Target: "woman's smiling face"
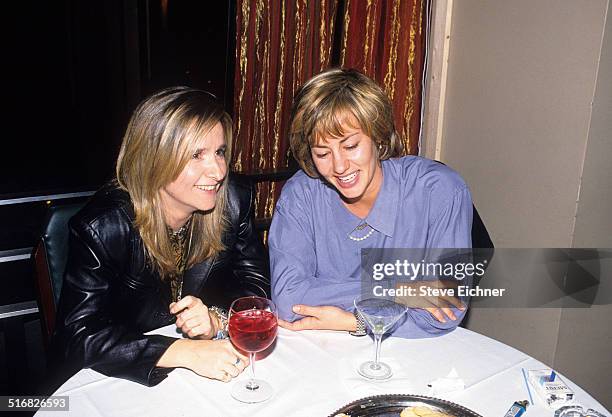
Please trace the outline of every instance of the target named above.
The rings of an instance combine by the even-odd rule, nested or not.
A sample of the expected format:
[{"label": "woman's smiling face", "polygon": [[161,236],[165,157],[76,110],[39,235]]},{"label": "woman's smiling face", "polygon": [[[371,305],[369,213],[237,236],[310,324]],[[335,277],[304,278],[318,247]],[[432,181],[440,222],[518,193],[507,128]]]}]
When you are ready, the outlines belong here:
[{"label": "woman's smiling face", "polygon": [[226,145],[222,123],[217,123],[203,138],[200,138],[194,146],[192,158],[174,181],[162,188],[160,194],[166,220],[169,226],[174,228],[175,224],[181,225],[195,210],[208,211],[215,207],[217,200],[217,193],[227,173],[227,166],[225,158]]},{"label": "woman's smiling face", "polygon": [[369,209],[373,205],[382,183],[382,171],[374,142],[358,125],[356,121],[352,120],[342,125],[342,135],[338,137],[329,135],[317,138],[316,142],[311,147],[311,155],[318,172],[329,184],[333,185],[340,194],[346,204],[355,204],[364,205]]}]

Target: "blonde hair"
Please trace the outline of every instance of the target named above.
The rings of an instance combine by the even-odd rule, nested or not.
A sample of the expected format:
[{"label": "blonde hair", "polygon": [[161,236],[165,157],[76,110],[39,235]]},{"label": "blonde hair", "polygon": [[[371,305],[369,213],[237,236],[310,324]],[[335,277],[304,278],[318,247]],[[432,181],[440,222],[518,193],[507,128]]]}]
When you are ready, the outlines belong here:
[{"label": "blonde hair", "polygon": [[[298,91],[294,99],[290,124],[290,145],[293,156],[307,174],[316,179],[319,175],[313,162],[310,148],[317,140],[329,135],[336,137],[343,137],[343,126],[358,127],[373,140],[379,160],[383,160],[400,155],[402,144],[394,125],[393,112],[389,98],[378,84],[358,71],[351,69],[334,68],[324,71],[307,81]],[[355,121],[359,126],[354,126]]]},{"label": "blonde hair", "polygon": [[[119,187],[129,192],[135,213],[135,226],[140,234],[149,259],[164,279],[177,272],[176,260],[167,231],[160,198],[160,190],[178,177],[188,163],[197,147],[197,141],[205,135],[218,123],[222,125],[227,148],[225,158],[226,166],[231,156],[232,120],[210,93],[186,87],[172,87],[159,92],[141,102],[133,113],[125,133],[116,165],[116,176]],[[219,189],[215,208],[211,211],[194,213],[191,221],[192,237],[187,268],[217,254],[224,249],[222,238],[227,222],[224,216],[227,199],[227,181],[224,181]]]}]

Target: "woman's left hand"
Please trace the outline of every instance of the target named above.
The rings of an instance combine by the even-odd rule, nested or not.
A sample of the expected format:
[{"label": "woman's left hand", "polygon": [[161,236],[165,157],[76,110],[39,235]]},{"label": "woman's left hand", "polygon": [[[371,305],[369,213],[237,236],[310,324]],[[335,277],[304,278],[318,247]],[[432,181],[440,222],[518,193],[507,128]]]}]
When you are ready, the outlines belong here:
[{"label": "woman's left hand", "polygon": [[207,306],[203,304],[202,300],[193,296],[187,296],[178,301],[170,304],[170,313],[177,316],[176,326],[186,335],[190,338],[205,339],[210,339],[217,334],[219,324],[215,318],[211,317]]},{"label": "woman's left hand", "polygon": [[310,330],[314,329],[352,331],[356,331],[356,320],[353,314],[335,306],[319,306],[295,305],[293,308],[293,312],[306,317],[292,322],[288,322],[281,319],[278,320],[278,324],[282,327],[291,330]]}]

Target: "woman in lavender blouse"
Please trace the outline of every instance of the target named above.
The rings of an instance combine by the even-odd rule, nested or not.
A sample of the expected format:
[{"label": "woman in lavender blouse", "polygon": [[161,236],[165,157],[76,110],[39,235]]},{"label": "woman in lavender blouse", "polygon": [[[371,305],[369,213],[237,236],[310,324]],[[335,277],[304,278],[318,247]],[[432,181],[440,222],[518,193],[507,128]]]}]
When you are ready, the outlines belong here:
[{"label": "woman in lavender blouse", "polygon": [[[360,266],[362,248],[471,248],[472,201],[468,187],[456,172],[437,162],[414,156],[399,157],[401,142],[395,127],[390,99],[374,81],[355,70],[331,69],[317,75],[304,84],[295,97],[291,119],[290,138],[292,152],[302,169],[286,183],[276,207],[269,235],[273,298],[279,309],[280,325],[292,330],[325,329],[350,331],[362,330],[359,316],[354,313],[353,300],[361,294]],[[459,324],[466,310],[459,302],[443,308],[436,307],[410,308],[405,321],[394,332],[395,336],[414,338],[435,336],[452,330]]]}]

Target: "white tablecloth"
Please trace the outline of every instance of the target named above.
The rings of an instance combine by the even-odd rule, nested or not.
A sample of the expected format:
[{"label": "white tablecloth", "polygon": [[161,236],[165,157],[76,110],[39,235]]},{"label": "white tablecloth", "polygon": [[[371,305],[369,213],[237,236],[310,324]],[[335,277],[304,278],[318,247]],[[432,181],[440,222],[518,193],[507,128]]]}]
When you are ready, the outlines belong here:
[{"label": "white tablecloth", "polygon": [[[231,384],[206,379],[184,369],[175,369],[165,380],[155,387],[147,387],[125,380],[107,377],[90,369],[81,370],[59,388],[55,395],[68,395],[70,399],[70,412],[38,412],[37,416],[57,417],[61,415],[82,416],[199,416],[326,416],[346,404],[365,396],[388,393],[429,395],[428,383],[437,378],[446,377],[453,367],[465,382],[465,390],[436,396],[470,408],[485,417],[502,417],[514,401],[529,399],[520,369],[544,369],[545,365],[517,350],[489,338],[459,327],[454,332],[438,338],[413,340],[389,338],[383,341],[381,356],[394,370],[393,378],[385,382],[370,382],[356,374],[356,366],[363,361],[372,359],[374,351],[372,338],[366,337],[353,337],[344,332],[316,331],[292,332],[280,328],[277,340],[271,353],[256,363],[256,375],[271,383],[275,390],[274,398],[259,404],[243,404],[230,397]],[[567,378],[561,375],[574,391],[578,403],[605,413],[605,408]],[[553,411],[543,407],[532,392],[536,404],[529,407],[527,416],[540,417],[553,416]],[[176,336],[173,325],[155,332]],[[238,379],[248,378],[248,368]]]}]

